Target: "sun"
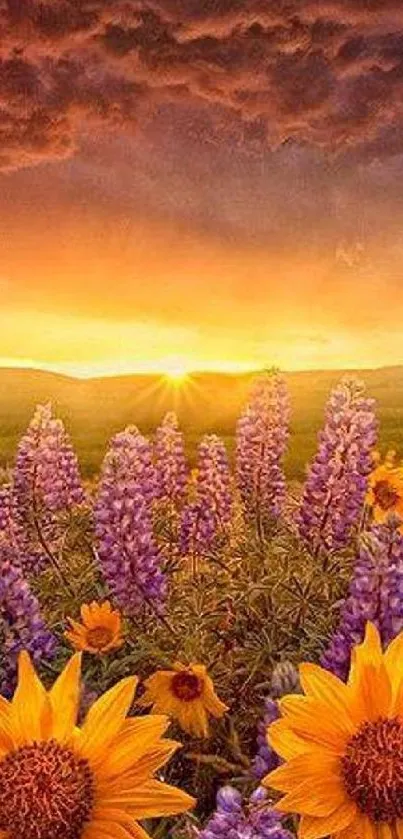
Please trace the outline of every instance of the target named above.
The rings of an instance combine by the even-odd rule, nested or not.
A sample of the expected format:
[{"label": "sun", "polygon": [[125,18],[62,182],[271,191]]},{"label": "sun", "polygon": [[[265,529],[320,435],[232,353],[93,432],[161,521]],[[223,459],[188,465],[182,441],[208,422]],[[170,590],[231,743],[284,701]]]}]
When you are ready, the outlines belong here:
[{"label": "sun", "polygon": [[164,363],[163,371],[166,377],[171,381],[178,384],[184,381],[188,376],[190,372],[189,366],[184,359],[177,358],[169,359]]}]

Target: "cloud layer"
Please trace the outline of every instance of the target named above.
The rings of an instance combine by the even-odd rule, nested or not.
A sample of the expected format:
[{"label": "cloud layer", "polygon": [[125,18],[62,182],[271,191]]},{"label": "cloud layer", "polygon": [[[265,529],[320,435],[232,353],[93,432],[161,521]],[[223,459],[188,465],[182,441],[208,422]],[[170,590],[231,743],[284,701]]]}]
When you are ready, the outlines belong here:
[{"label": "cloud layer", "polygon": [[260,144],[276,147],[288,140],[319,147],[353,161],[389,156],[403,151],[403,12],[401,0],[275,0],[204,0],[127,0],[111,3],[105,0],[0,0],[0,168],[18,168],[44,159],[61,158],[73,154],[84,125],[100,132],[117,129],[134,131],[162,107],[178,108],[178,120],[184,107],[200,108],[203,114],[200,131],[255,148]]}]

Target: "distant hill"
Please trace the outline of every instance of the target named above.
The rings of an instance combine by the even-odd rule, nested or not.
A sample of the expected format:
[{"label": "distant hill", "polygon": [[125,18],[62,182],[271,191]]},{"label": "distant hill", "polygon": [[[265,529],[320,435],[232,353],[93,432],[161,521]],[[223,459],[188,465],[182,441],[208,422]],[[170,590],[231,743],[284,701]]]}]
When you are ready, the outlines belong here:
[{"label": "distant hill", "polygon": [[[17,443],[31,417],[36,404],[51,401],[56,414],[64,420],[76,447],[85,474],[89,475],[98,470],[109,438],[129,424],[136,424],[145,435],[152,433],[167,411],[175,410],[185,433],[190,458],[194,460],[197,443],[203,433],[216,433],[223,436],[231,452],[236,421],[246,401],[253,376],[249,374],[196,373],[179,386],[160,376],[139,375],[79,380],[56,374],[32,370],[0,369],[0,465],[12,463]],[[302,477],[305,463],[315,450],[316,434],[322,422],[324,405],[330,390],[345,373],[356,375],[365,381],[369,395],[377,400],[383,446],[400,449],[403,456],[403,366],[367,371],[322,371],[285,373],[290,389],[293,403],[292,438],[287,464],[289,476]]]}]

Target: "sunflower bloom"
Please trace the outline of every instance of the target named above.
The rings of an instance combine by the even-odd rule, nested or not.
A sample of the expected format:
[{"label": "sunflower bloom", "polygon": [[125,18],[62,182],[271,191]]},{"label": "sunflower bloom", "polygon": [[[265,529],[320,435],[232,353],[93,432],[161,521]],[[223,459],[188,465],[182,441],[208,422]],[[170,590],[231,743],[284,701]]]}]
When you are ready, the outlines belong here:
[{"label": "sunflower bloom", "polygon": [[153,776],[176,750],[179,744],[161,738],[169,722],[166,717],[126,718],[137,684],[136,677],[125,678],[95,702],[80,729],[76,727],[80,680],[80,654],[75,654],[48,693],[36,675],[28,653],[22,652],[19,658],[19,676],[17,688],[11,703],[0,697],[0,839],[95,839],[149,839],[148,834],[137,824],[138,820],[181,813],[194,805],[194,800],[180,790],[155,780]]},{"label": "sunflower bloom", "polygon": [[336,839],[403,839],[403,632],[394,640],[383,655],[378,630],[368,622],[364,642],[353,650],[349,680],[346,685],[330,673],[313,664],[302,664],[300,674],[305,696],[288,696],[279,701],[283,717],[268,729],[269,742],[286,763],[264,778],[264,785],[286,794],[275,807],[282,812],[300,814],[299,839],[321,839],[330,835]]},{"label": "sunflower bloom", "polygon": [[188,667],[176,662],[170,671],[158,671],[145,681],[146,692],[138,703],[145,707],[152,705],[152,714],[165,713],[177,720],[183,730],[198,737],[208,737],[209,733],[208,724],[208,714],[219,719],[229,709],[216,695],[213,683],[203,665],[192,664]]},{"label": "sunflower bloom", "polygon": [[384,463],[377,466],[370,475],[368,491],[366,501],[368,505],[372,510],[373,518],[375,522],[381,524],[387,521],[388,517],[393,513],[403,519],[403,468],[394,467],[394,462],[389,455]]},{"label": "sunflower bloom", "polygon": [[82,624],[68,617],[71,629],[65,632],[65,636],[77,650],[100,654],[106,653],[121,646],[124,642],[122,635],[122,625],[120,613],[112,609],[110,603],[108,601],[99,604],[95,602],[82,605],[81,610]]}]

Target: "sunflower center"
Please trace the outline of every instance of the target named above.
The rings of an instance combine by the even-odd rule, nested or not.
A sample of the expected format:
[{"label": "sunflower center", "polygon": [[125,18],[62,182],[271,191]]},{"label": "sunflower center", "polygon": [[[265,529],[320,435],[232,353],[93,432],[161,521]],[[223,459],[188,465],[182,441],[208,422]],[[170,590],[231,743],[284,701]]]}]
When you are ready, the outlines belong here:
[{"label": "sunflower center", "polygon": [[70,839],[80,839],[84,828],[90,818],[94,797],[94,779],[88,762],[54,740],[21,747],[7,755],[0,763],[0,830],[5,831],[9,839]]},{"label": "sunflower center", "polygon": [[381,480],[376,483],[373,491],[376,505],[380,507],[384,510],[390,510],[395,506],[399,499],[398,494],[391,484],[386,480]]},{"label": "sunflower center", "polygon": [[110,644],[113,639],[113,633],[110,628],[106,627],[99,626],[91,629],[87,630],[87,641],[89,645],[98,650],[101,650],[109,644]]},{"label": "sunflower center", "polygon": [[176,697],[185,702],[195,700],[201,696],[203,687],[201,682],[195,674],[184,671],[176,674],[175,675],[172,680],[172,691]]},{"label": "sunflower center", "polygon": [[342,773],[346,790],[351,799],[356,803],[359,809],[375,822],[392,822],[403,817],[403,724],[398,718],[393,719],[380,719],[375,722],[368,722],[362,725],[355,736],[350,739],[342,762]]}]

